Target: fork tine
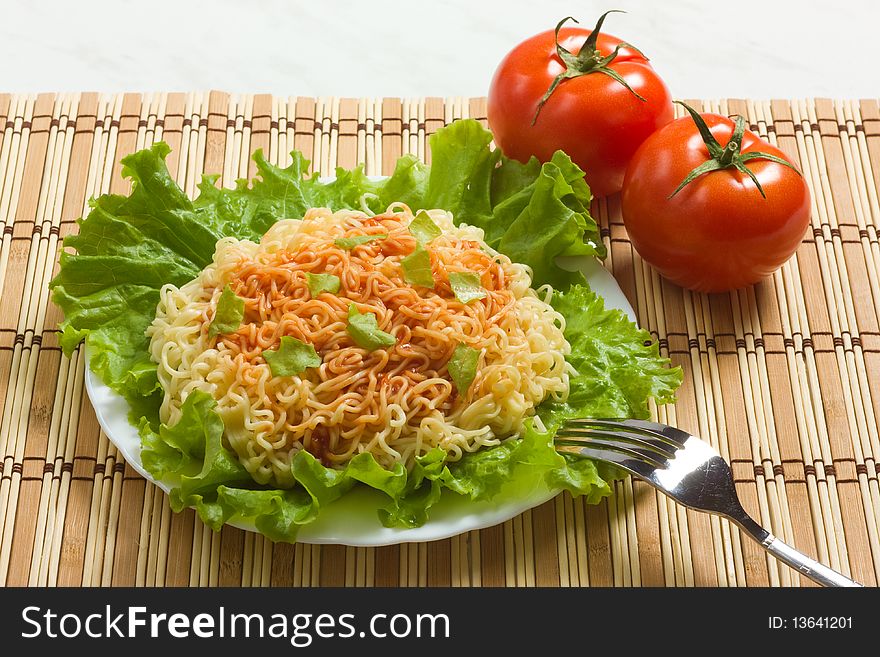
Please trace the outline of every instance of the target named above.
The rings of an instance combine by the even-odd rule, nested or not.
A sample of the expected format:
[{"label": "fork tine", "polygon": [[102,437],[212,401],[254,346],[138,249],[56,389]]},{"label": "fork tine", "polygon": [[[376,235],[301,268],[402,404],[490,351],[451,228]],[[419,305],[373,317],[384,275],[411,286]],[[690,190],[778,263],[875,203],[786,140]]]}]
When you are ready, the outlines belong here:
[{"label": "fork tine", "polygon": [[645,420],[626,419],[600,418],[598,419],[573,419],[568,421],[567,425],[574,427],[588,426],[613,431],[625,429],[638,434],[643,437],[659,440],[678,448],[683,447],[686,441],[693,436],[686,432],[671,426]]},{"label": "fork tine", "polygon": [[631,419],[625,419],[620,422],[625,426],[636,429],[640,429],[651,433],[682,447],[692,436],[692,435],[676,427],[647,420]]},{"label": "fork tine", "polygon": [[556,443],[562,445],[588,447],[594,449],[612,450],[631,458],[635,458],[645,462],[654,468],[664,468],[668,466],[669,458],[655,451],[641,447],[636,442],[627,442],[619,440],[617,436],[591,432],[589,433],[581,433],[575,437],[567,434],[557,435]]},{"label": "fork tine", "polygon": [[617,466],[640,478],[651,481],[651,475],[655,468],[654,466],[642,460],[631,458],[622,453],[608,449],[599,449],[581,444],[576,446],[572,445],[563,447],[562,451],[574,453],[589,459],[607,462]]},{"label": "fork tine", "polygon": [[627,419],[622,422],[629,427],[636,427],[652,433],[683,447],[687,440],[694,437],[686,431],[681,430],[677,427],[672,427],[667,424],[662,424],[648,420],[641,420]]},{"label": "fork tine", "polygon": [[654,456],[655,460],[658,455],[668,459],[674,457],[675,453],[680,447],[674,446],[669,442],[652,437],[640,432],[639,433],[623,429],[607,429],[603,426],[596,428],[587,426],[565,425],[558,434],[575,439],[579,437],[588,438],[597,438],[604,441],[625,443],[626,447],[651,450],[655,452]]}]

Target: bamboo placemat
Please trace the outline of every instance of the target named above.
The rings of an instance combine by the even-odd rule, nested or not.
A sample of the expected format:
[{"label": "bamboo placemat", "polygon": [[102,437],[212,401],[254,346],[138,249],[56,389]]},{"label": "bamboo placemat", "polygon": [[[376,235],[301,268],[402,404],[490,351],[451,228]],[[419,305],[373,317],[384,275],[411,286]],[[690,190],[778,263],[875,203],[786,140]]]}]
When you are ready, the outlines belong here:
[{"label": "bamboo placemat", "polygon": [[[367,174],[389,174],[399,156],[409,151],[430,159],[425,138],[445,124],[463,116],[485,120],[485,99],[357,99],[250,96],[211,93],[0,95],[0,456],[0,582],[9,585],[169,585],[712,586],[809,585],[721,519],[687,511],[637,481],[617,482],[614,497],[594,507],[565,494],[500,526],[436,542],[364,549],[339,546],[274,545],[260,536],[228,527],[218,534],[206,529],[191,511],[173,515],[165,495],[127,466],[100,430],[83,387],[83,355],[61,356],[55,329],[61,313],[50,303],[47,284],[56,271],[60,238],[73,231],[91,196],[129,189],[120,175],[120,157],[162,139],[173,147],[168,167],[191,197],[203,172],[219,173],[224,186],[256,173],[249,154],[261,147],[271,161],[285,165],[293,148],[303,151],[322,174],[364,162]],[[610,255],[607,262],[646,327],[686,375],[676,405],[658,409],[659,418],[710,439],[732,463],[739,493],[748,510],[779,537],[867,585],[880,580],[880,490],[877,473],[880,402],[880,204],[880,112],[877,101],[722,101],[701,103],[704,110],[744,114],[753,128],[798,161],[813,191],[812,225],[795,258],[758,287],[728,294],[698,296],[662,281],[633,251],[622,224],[617,198],[593,204]]]}]

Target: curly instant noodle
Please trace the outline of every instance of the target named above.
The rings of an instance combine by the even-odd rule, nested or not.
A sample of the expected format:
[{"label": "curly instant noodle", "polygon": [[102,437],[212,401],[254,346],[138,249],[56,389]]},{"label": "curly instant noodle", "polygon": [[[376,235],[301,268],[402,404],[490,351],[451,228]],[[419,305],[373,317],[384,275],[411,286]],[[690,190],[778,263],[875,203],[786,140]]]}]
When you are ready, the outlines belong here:
[{"label": "curly instant noodle", "polygon": [[[165,395],[160,416],[164,423],[177,423],[183,402],[194,389],[212,394],[225,425],[225,439],[257,482],[292,487],[291,458],[305,448],[329,467],[343,467],[353,456],[368,451],[385,467],[400,461],[409,467],[416,457],[440,446],[451,460],[521,433],[524,422],[547,396],[562,400],[568,393],[571,368],[564,359],[571,350],[563,335],[564,318],[549,305],[550,287],[532,290],[530,270],[489,249],[479,228],[453,225],[451,214],[437,209],[427,213],[442,233],[424,246],[429,255],[434,288],[408,283],[402,260],[418,247],[409,227],[414,215],[404,204],[395,204],[379,217],[351,211],[310,210],[303,220],[279,220],[258,243],[226,237],[217,243],[213,263],[183,287],[164,285],[155,320],[149,330],[151,351]],[[313,346],[322,363],[293,376],[274,376],[262,353],[278,349],[283,335]],[[361,313],[374,313],[379,329],[395,337],[394,345],[367,351],[355,343],[347,330],[350,303]],[[238,330],[211,336],[209,330],[221,293],[227,285],[244,303],[244,317]],[[479,352],[475,376],[465,391],[458,391],[447,366],[459,343]],[[448,274],[455,272],[476,274],[486,296],[464,303],[455,297]],[[339,291],[310,294],[306,273],[336,275],[340,283]],[[379,236],[350,249],[337,245],[337,240],[361,236]]]}]

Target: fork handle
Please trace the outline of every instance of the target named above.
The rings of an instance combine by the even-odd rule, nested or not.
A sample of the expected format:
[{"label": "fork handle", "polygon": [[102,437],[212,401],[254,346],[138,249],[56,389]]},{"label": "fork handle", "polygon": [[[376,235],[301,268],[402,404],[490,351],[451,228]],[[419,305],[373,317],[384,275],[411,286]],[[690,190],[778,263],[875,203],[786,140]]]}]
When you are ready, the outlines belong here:
[{"label": "fork handle", "polygon": [[767,536],[761,543],[763,548],[790,566],[819,584],[828,587],[861,587],[862,585],[793,548],[768,532]]},{"label": "fork handle", "polygon": [[824,565],[785,543],[759,525],[743,511],[741,517],[732,519],[764,548],[770,553],[794,569],[818,583],[827,587],[862,587],[863,585]]}]

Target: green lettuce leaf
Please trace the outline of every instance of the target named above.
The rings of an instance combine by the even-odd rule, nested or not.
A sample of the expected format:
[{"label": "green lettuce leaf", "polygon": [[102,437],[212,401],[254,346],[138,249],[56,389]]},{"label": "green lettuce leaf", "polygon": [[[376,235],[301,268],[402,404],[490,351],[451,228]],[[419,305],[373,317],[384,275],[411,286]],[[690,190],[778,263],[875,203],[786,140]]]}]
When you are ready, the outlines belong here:
[{"label": "green lettuce leaf", "polygon": [[404,203],[414,210],[423,206],[421,205],[428,179],[430,167],[413,155],[407,154],[398,159],[395,169],[391,176],[377,185],[374,191],[375,195],[370,201],[370,205],[375,212],[382,213],[393,203],[398,202]]},{"label": "green lettuce leaf", "polygon": [[565,335],[573,350],[567,359],[579,374],[571,378],[570,392],[565,402],[545,402],[540,408],[542,420],[551,425],[574,417],[631,417],[644,419],[649,417],[647,402],[650,397],[662,404],[674,401],[674,392],[681,383],[681,369],[668,367],[668,360],[660,356],[657,344],[652,341],[649,333],[633,324],[624,313],[616,309],[605,309],[603,300],[586,286],[575,286],[565,293],[554,294],[550,304],[566,319]]},{"label": "green lettuce leaf", "polygon": [[328,292],[335,295],[341,287],[341,281],[338,276],[331,274],[320,274],[306,273],[307,284],[311,298],[316,298],[323,292]]},{"label": "green lettuce leaf", "polygon": [[194,205],[197,212],[204,222],[223,234],[256,241],[280,218],[302,218],[307,210],[314,207],[357,208],[362,195],[373,188],[360,166],[353,170],[337,169],[335,181],[323,184],[317,175],[307,176],[309,161],[299,152],[291,152],[292,162],[287,168],[280,168],[268,163],[260,149],[253,156],[257,169],[257,178],[250,182],[239,179],[235,190],[219,189],[215,186],[216,176],[205,176],[199,186],[200,194]]},{"label": "green lettuce leaf", "polygon": [[484,224],[492,217],[491,186],[494,171],[501,157],[500,150],[490,150],[492,134],[475,121],[456,121],[430,137],[432,163],[421,207],[426,209],[441,208],[452,213],[456,221],[474,225]]},{"label": "green lettuce leaf", "polygon": [[472,301],[487,297],[487,291],[482,287],[479,275],[473,272],[449,272],[449,278],[450,286],[457,300],[466,305]]},{"label": "green lettuce leaf", "polygon": [[79,221],[79,233],[66,238],[63,245],[77,250],[78,254],[61,253],[59,273],[50,284],[55,302],[64,311],[65,319],[60,326],[62,347],[69,356],[82,339],[88,338],[91,367],[109,387],[124,396],[132,408],[132,420],[139,424],[140,417],[156,418],[161,397],[155,366],[149,358],[146,329],[153,320],[161,286],[166,283],[181,285],[194,277],[211,260],[218,233],[196,218],[192,203],[172,179],[163,161],[170,150],[163,143],[123,159],[123,174],[132,179],[132,193],[128,197],[105,195],[91,202],[91,210],[87,218]]},{"label": "green lettuce leaf", "polygon": [[438,237],[442,234],[441,228],[435,224],[428,213],[424,211],[420,211],[415,215],[408,228],[409,232],[414,236],[419,246],[425,247],[434,239]]},{"label": "green lettuce leaf", "polygon": [[244,317],[245,300],[234,294],[229,284],[224,287],[217,304],[214,317],[209,327],[208,335],[213,336],[219,334],[232,333],[238,330]]},{"label": "green lettuce leaf", "polygon": [[433,288],[435,283],[433,278],[430,255],[421,245],[417,245],[417,248],[410,254],[402,259],[400,263],[404,274],[404,280],[410,284],[429,288]]},{"label": "green lettuce leaf", "polygon": [[334,244],[339,247],[346,250],[351,250],[358,246],[374,241],[387,239],[388,235],[386,234],[375,234],[373,235],[360,235],[351,237],[335,239]]},{"label": "green lettuce leaf", "polygon": [[200,391],[196,391],[186,399],[181,408],[181,419],[173,426],[162,425],[157,431],[153,431],[147,423],[142,424],[140,428],[142,447],[141,459],[144,467],[161,479],[172,476],[194,475],[200,471],[205,460],[206,446],[208,442],[223,434],[223,422],[216,413],[210,413],[217,404],[209,395]]},{"label": "green lettuce leaf", "polygon": [[264,350],[262,354],[274,377],[286,377],[298,375],[307,369],[319,367],[322,362],[313,345],[304,343],[298,339],[286,335],[281,337],[279,349],[275,350]]},{"label": "green lettuce leaf", "polygon": [[448,372],[459,394],[465,394],[475,378],[480,355],[480,351],[472,348],[463,343],[459,343],[456,347],[447,365]]},{"label": "green lettuce leaf", "polygon": [[396,338],[392,335],[379,329],[376,315],[370,312],[360,313],[354,304],[349,304],[348,321],[346,328],[347,332],[356,345],[368,351],[372,351],[393,346],[396,342]]}]

